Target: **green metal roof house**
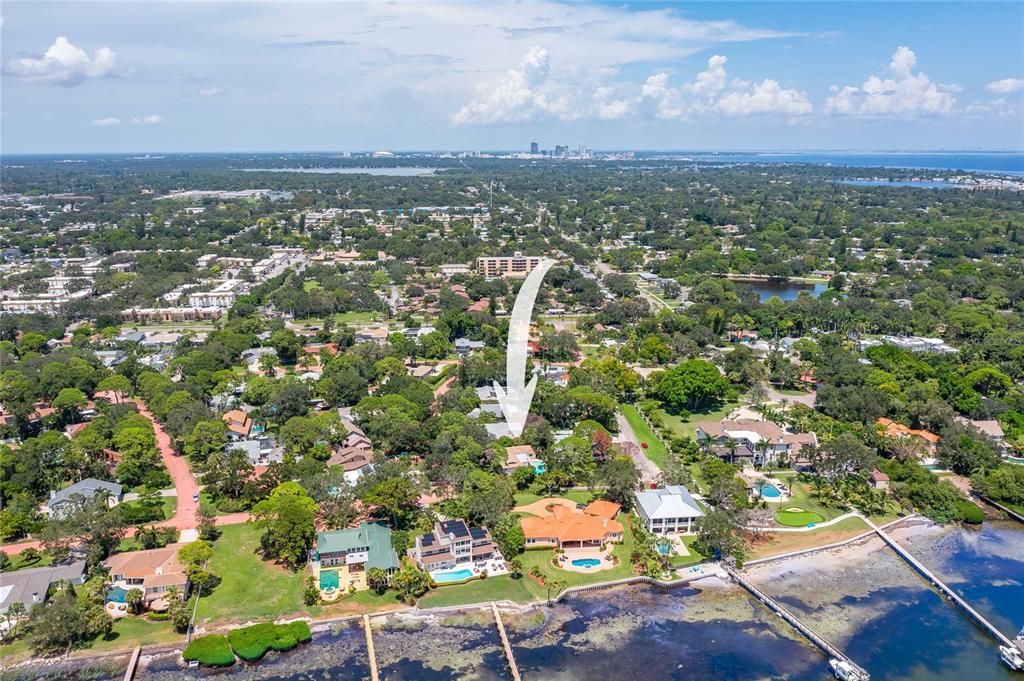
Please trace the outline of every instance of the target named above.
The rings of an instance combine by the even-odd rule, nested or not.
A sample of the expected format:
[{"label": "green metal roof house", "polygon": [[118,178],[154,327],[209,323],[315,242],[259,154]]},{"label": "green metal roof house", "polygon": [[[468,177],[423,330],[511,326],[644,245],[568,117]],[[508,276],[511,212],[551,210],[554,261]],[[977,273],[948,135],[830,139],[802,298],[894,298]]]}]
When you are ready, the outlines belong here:
[{"label": "green metal roof house", "polygon": [[399,560],[391,542],[392,532],[387,526],[379,523],[362,522],[358,528],[322,532],[317,534],[317,559],[322,566],[337,565],[352,565],[363,563],[366,569],[375,567],[390,571],[399,569]]}]

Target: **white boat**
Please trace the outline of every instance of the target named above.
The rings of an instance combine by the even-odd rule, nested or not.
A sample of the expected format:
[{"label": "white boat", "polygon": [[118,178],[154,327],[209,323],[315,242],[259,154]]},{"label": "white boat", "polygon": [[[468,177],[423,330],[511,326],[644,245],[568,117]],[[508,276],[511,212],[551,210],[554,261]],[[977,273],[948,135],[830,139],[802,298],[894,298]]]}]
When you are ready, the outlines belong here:
[{"label": "white boat", "polygon": [[1018,634],[1012,646],[1000,646],[1000,653],[1001,659],[1012,671],[1024,671],[1024,627]]},{"label": "white boat", "polygon": [[841,681],[856,681],[859,677],[854,667],[847,662],[843,660],[832,658],[829,663],[835,677]]}]

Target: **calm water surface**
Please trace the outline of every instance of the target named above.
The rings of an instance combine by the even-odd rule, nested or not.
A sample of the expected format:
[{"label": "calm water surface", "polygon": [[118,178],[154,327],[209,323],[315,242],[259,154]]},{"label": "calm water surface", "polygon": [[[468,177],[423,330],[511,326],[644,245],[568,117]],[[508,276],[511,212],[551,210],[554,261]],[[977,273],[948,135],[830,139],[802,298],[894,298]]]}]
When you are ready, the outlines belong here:
[{"label": "calm water surface", "polygon": [[784,301],[796,300],[801,292],[806,292],[812,296],[817,297],[827,290],[827,285],[822,283],[808,283],[788,281],[735,281],[737,285],[754,291],[762,303],[773,297],[778,297]]}]

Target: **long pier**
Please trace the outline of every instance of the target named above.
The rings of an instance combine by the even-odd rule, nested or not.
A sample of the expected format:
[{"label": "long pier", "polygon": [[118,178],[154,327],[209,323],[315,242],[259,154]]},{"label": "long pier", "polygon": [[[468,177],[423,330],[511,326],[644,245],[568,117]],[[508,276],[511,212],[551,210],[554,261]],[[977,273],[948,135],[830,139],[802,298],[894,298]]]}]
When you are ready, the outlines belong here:
[{"label": "long pier", "polygon": [[513,681],[521,681],[521,677],[516,663],[511,645],[506,633],[500,613],[495,602],[492,601],[490,605],[496,624],[499,635],[504,651],[510,671],[511,677]]},{"label": "long pier", "polygon": [[370,619],[368,614],[363,614],[362,618],[366,641],[371,674],[371,681],[379,681],[379,672],[372,634],[372,629]]},{"label": "long pier", "polygon": [[839,660],[847,665],[849,669],[848,681],[868,681],[870,677],[869,673],[857,664],[841,650],[816,632],[794,615],[777,601],[745,578],[734,568],[722,562],[721,567],[730,577],[749,592],[760,602],[796,629],[810,641],[833,659]]},{"label": "long pier", "polygon": [[977,624],[985,630],[1003,645],[1013,648],[1017,645],[972,607],[958,594],[943,582],[933,573],[884,531],[865,517],[865,521],[872,528],[879,537],[930,583],[958,606]]}]

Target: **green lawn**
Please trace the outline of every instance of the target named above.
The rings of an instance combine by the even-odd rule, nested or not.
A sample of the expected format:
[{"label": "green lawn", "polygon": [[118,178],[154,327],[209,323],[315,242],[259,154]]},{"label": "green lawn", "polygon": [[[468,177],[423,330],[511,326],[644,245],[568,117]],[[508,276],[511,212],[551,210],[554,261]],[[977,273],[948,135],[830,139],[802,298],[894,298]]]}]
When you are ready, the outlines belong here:
[{"label": "green lawn", "polygon": [[37,568],[49,566],[52,562],[52,558],[47,552],[40,550],[38,560],[25,562],[20,556],[20,553],[13,553],[9,554],[11,561],[10,566],[4,571],[14,571],[22,569]]},{"label": "green lawn", "polygon": [[[336,324],[359,324],[377,321],[380,317],[380,313],[372,311],[364,311],[360,312],[354,312],[338,313],[333,316]],[[322,326],[323,318],[314,318],[295,319],[294,324],[304,326]],[[304,286],[308,283],[307,281]]]},{"label": "green lawn", "polygon": [[456,606],[502,600],[508,600],[520,603],[529,602],[535,598],[526,584],[531,581],[525,576],[514,580],[509,574],[480,580],[474,580],[464,584],[438,587],[432,590],[419,600],[418,606],[422,608]]},{"label": "green lawn", "polygon": [[[175,513],[177,505],[177,498],[173,496],[161,497],[163,508],[163,521],[173,517]],[[131,507],[138,506],[141,502],[137,500],[133,501],[122,502],[124,506]],[[140,523],[143,525],[148,525],[158,521],[149,521],[145,523]]]},{"label": "green lawn", "polygon": [[780,503],[772,502],[768,503],[768,507],[776,510],[792,506],[797,506],[807,511],[819,514],[827,521],[846,513],[847,509],[828,508],[819,502],[813,492],[812,486],[808,483],[798,480],[796,472],[773,472],[773,476],[790,484],[792,488],[790,498],[786,501]]},{"label": "green lawn", "polygon": [[223,534],[214,542],[214,553],[208,570],[223,580],[211,594],[200,599],[197,622],[235,620],[270,620],[304,611],[302,592],[307,574],[304,570],[296,573],[262,559],[258,553],[260,530],[247,523],[220,527]]},{"label": "green lawn", "polygon": [[615,546],[613,550],[619,561],[613,568],[591,573],[579,573],[566,571],[553,566],[551,562],[554,549],[526,551],[522,556],[524,569],[524,582],[531,593],[539,600],[547,599],[547,589],[526,576],[535,565],[546,577],[564,582],[568,586],[575,586],[613,580],[633,576],[634,572],[630,558],[635,542],[628,514],[619,514],[619,520],[625,528],[623,542]]},{"label": "green lawn", "polygon": [[693,412],[689,417],[685,418],[669,413],[662,409],[655,410],[655,414],[660,415],[665,425],[678,437],[688,437],[696,439],[696,433],[697,423],[703,421],[712,421],[716,422],[726,418],[740,403],[734,401],[724,403],[715,409]]},{"label": "green lawn", "polygon": [[647,443],[648,447],[642,450],[645,456],[662,470],[667,466],[669,458],[668,452],[664,445],[643,419],[634,405],[620,404],[620,410],[641,443]]},{"label": "green lawn", "polygon": [[[551,495],[542,494],[534,485],[529,491],[515,493],[514,500],[516,506],[520,506],[529,504]],[[558,493],[552,496],[567,498],[577,503],[588,503],[594,499],[595,493],[588,490],[572,490]]]},{"label": "green lawn", "polygon": [[318,281],[312,280],[308,280],[303,282],[303,290],[307,292],[322,288],[322,285]]},{"label": "green lawn", "polygon": [[131,616],[115,620],[112,633],[108,637],[95,640],[90,647],[91,652],[99,652],[128,649],[138,645],[147,646],[183,640],[184,636],[175,632],[170,622],[153,622],[139,616]]},{"label": "green lawn", "polygon": [[814,512],[803,510],[799,511],[781,510],[775,514],[775,519],[782,525],[793,527],[804,527],[812,523],[819,523],[825,520],[820,514]]}]

